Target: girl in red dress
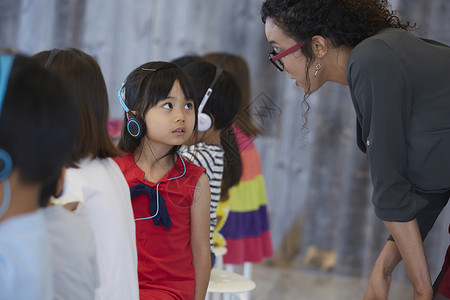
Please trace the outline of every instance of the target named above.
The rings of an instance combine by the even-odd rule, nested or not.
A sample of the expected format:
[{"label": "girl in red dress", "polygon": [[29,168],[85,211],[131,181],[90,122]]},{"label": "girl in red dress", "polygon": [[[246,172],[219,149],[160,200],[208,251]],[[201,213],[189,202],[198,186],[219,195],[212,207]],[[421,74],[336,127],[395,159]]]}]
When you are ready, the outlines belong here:
[{"label": "girl in red dress", "polygon": [[197,122],[197,108],[194,104],[191,83],[185,74],[174,64],[163,62],[151,62],[138,67],[129,74],[118,95],[125,112],[124,120],[119,147],[126,154],[116,160],[129,184],[136,226],[136,235],[138,255],[138,276],[141,299],[205,299],[210,272],[209,223],[210,191],[205,169],[197,166],[183,159],[177,151],[182,144],[186,142],[196,130]]}]

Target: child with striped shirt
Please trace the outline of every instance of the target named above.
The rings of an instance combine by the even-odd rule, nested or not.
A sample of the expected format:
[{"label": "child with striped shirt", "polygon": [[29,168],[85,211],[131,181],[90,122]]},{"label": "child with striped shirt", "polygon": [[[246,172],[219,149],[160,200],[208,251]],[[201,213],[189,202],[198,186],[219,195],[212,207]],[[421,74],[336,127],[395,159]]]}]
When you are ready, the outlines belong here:
[{"label": "child with striped shirt", "polygon": [[[189,76],[194,83],[194,91],[197,101],[201,100],[198,114],[199,130],[198,134],[192,136],[188,143],[180,149],[180,153],[190,161],[206,169],[211,191],[210,222],[210,245],[213,249],[213,234],[217,224],[216,211],[219,199],[226,199],[229,188],[238,183],[242,171],[239,153],[233,131],[230,126],[238,112],[241,102],[241,96],[240,89],[233,77],[220,66],[216,66],[210,63],[202,61],[197,61],[187,65],[183,69]],[[212,266],[215,259],[212,252]]]}]

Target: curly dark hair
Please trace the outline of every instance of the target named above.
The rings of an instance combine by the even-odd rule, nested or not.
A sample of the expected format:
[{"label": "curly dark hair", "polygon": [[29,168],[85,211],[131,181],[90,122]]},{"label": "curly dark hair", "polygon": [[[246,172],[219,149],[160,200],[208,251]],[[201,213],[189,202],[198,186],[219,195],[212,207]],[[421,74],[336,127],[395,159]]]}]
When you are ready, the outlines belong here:
[{"label": "curly dark hair", "polygon": [[333,46],[338,46],[342,45],[354,47],[363,40],[373,35],[380,30],[386,28],[399,28],[406,29],[414,27],[408,22],[402,24],[400,20],[396,15],[397,11],[390,11],[390,5],[387,0],[317,0],[313,1],[305,0],[267,0],[262,4],[261,15],[262,20],[264,24],[267,18],[273,19],[276,25],[280,27],[287,35],[298,41],[311,39],[315,35],[320,35],[331,40]]},{"label": "curly dark hair", "polygon": [[318,35],[328,39],[334,47],[345,46],[353,48],[363,40],[375,34],[382,29],[389,28],[400,28],[406,30],[416,27],[408,22],[402,23],[398,17],[396,10],[390,10],[390,5],[387,0],[270,0],[265,0],[261,9],[261,19],[265,23],[267,18],[271,19],[285,34],[298,42],[305,41],[305,45],[300,49],[307,60],[306,69],[306,78],[308,87],[302,105],[305,122],[302,132],[307,132],[306,124],[309,105],[306,100],[310,93],[310,87],[308,71],[313,60],[311,41],[313,36]]}]

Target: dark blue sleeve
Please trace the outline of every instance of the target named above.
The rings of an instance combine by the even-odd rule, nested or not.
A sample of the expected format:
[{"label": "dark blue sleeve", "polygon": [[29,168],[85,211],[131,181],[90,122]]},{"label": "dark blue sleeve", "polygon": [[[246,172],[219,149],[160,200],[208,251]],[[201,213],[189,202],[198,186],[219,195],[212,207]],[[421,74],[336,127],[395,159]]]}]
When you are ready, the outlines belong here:
[{"label": "dark blue sleeve", "polygon": [[407,162],[407,149],[406,132],[409,124],[413,94],[408,75],[397,60],[391,48],[381,40],[374,40],[359,46],[356,53],[352,53],[348,66],[348,73],[349,85],[352,95],[361,130],[360,140],[365,144],[369,161],[373,187],[372,201],[375,207],[376,214],[381,220],[405,222],[414,219],[418,211],[426,205],[426,200],[412,192],[413,187],[406,178]]}]

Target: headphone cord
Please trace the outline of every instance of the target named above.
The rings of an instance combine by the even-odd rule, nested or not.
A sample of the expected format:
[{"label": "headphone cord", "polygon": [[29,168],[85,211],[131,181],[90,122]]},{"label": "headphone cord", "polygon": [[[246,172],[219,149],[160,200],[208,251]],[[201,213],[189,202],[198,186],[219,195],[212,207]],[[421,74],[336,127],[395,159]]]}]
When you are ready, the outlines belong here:
[{"label": "headphone cord", "polygon": [[[139,218],[135,219],[135,221],[151,219],[158,215],[159,211],[159,185],[163,182],[159,182],[156,187],[156,204],[157,208],[155,213],[154,215],[149,217]],[[178,150],[177,153],[179,156],[183,165],[184,170],[182,174],[176,177],[170,178],[165,181],[166,182],[173,180],[178,179],[184,176],[186,172],[186,166],[181,154],[180,154]]]}]

